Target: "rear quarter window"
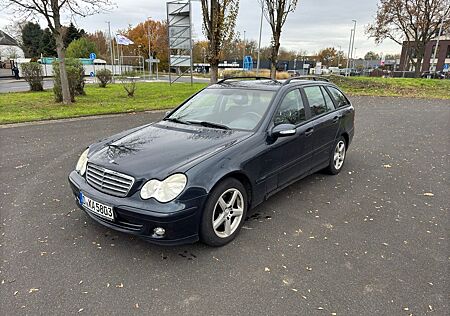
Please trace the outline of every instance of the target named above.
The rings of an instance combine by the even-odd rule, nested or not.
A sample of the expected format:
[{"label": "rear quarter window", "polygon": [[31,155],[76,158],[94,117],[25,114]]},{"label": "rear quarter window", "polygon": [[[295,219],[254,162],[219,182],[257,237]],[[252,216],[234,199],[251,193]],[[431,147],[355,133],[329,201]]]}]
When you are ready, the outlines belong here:
[{"label": "rear quarter window", "polygon": [[342,92],[337,89],[333,87],[327,87],[327,88],[330,92],[337,105],[337,107],[340,107],[345,106],[350,104],[349,100],[348,100]]}]

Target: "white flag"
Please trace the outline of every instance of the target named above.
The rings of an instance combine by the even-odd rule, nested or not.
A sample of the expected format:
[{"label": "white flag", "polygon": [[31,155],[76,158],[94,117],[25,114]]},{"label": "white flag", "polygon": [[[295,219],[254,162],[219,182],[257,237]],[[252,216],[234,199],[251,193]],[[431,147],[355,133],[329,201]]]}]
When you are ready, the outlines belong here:
[{"label": "white flag", "polygon": [[126,46],[134,44],[135,43],[126,37],[122,35],[118,34],[116,36],[116,40],[118,44],[122,45],[126,45]]}]

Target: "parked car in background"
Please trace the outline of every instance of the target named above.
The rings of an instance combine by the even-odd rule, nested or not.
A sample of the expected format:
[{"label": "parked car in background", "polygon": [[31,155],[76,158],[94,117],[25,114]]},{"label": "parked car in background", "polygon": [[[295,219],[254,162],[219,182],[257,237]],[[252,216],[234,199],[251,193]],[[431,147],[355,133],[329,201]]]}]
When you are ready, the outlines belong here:
[{"label": "parked car in background", "polygon": [[300,76],[300,72],[297,70],[288,70],[287,72],[290,76],[291,77],[295,77]]},{"label": "parked car in background", "polygon": [[75,169],[69,176],[69,181],[78,206],[97,222],[112,229],[140,236],[157,244],[183,244],[201,240],[210,246],[222,246],[233,240],[241,228],[248,212],[271,196],[299,179],[323,169],[335,175],[342,171],[348,149],[354,134],[354,108],[342,91],[334,83],[292,77],[284,82],[263,78],[248,79],[238,78],[225,79],[200,91],[168,114],[163,120],[129,130],[90,145],[81,155]]},{"label": "parked car in background", "polygon": [[427,71],[422,73],[421,78],[436,79],[446,79],[446,75],[445,73],[440,71],[434,72]]}]

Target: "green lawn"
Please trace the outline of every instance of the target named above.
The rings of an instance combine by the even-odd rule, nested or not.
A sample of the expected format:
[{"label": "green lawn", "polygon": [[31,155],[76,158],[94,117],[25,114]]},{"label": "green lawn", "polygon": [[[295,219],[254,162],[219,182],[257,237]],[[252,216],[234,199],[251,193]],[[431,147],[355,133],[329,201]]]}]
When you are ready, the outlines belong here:
[{"label": "green lawn", "polygon": [[[120,84],[110,85],[106,88],[100,88],[95,85],[86,85],[86,96],[79,96],[74,104],[67,106],[53,102],[53,91],[8,93],[0,94],[0,124],[9,123],[74,117],[103,114],[141,111],[173,108],[194,93],[207,85],[202,83],[197,83],[192,86],[186,83],[178,83],[171,86],[167,83],[138,83],[135,98],[129,98]],[[374,78],[348,78],[334,76],[330,79],[350,95],[367,96],[392,96],[422,98],[450,99],[450,80],[445,80]]]},{"label": "green lawn", "polygon": [[74,117],[102,114],[140,111],[162,109],[170,109],[177,105],[194,93],[207,85],[205,84],[195,84],[192,86],[186,83],[177,83],[171,86],[167,83],[138,83],[134,98],[126,97],[126,93],[121,84],[109,85],[105,88],[100,88],[96,85],[87,85],[85,89],[87,95],[77,97],[74,104],[67,106],[54,102],[52,91],[7,93],[0,94],[0,123],[8,123]]},{"label": "green lawn", "polygon": [[423,98],[446,99],[450,99],[450,80],[413,79],[405,78],[379,78],[357,77],[352,77],[332,76],[331,81],[335,83],[350,95],[369,96],[391,96],[404,97]]}]

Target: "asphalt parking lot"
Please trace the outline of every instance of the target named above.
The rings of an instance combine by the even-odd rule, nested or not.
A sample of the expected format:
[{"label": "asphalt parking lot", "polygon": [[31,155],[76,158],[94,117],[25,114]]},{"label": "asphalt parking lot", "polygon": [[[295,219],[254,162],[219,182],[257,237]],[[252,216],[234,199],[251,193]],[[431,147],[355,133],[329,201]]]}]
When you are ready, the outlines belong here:
[{"label": "asphalt parking lot", "polygon": [[116,132],[157,119],[162,113],[146,113],[0,128],[0,212],[1,216],[0,239],[0,309],[3,315],[34,315],[101,314],[191,315],[449,315],[449,221],[450,101],[389,98],[355,97],[356,132],[343,172],[335,177],[318,173],[296,183],[273,197],[254,210],[237,239],[223,248],[210,248],[201,244],[167,248],[153,245],[133,237],[112,231],[96,224],[77,208],[68,186],[67,177],[86,144]]}]

